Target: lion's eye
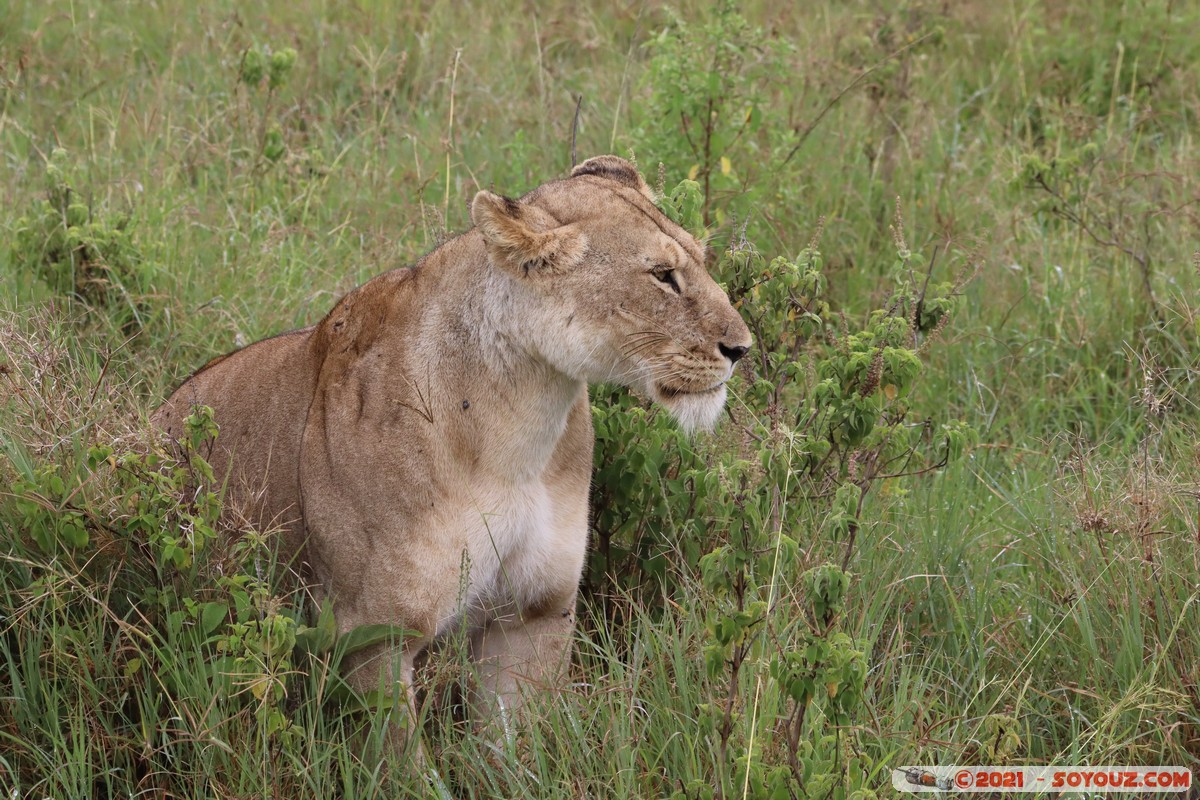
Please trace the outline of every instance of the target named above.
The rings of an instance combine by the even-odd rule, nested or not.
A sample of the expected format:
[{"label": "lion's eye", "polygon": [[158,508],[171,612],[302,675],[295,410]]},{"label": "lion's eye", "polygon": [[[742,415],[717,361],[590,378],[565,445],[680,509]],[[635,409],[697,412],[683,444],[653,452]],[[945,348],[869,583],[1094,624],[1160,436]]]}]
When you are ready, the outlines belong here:
[{"label": "lion's eye", "polygon": [[659,267],[653,271],[653,275],[659,282],[667,285],[677,294],[682,293],[676,277],[676,270],[665,267]]}]

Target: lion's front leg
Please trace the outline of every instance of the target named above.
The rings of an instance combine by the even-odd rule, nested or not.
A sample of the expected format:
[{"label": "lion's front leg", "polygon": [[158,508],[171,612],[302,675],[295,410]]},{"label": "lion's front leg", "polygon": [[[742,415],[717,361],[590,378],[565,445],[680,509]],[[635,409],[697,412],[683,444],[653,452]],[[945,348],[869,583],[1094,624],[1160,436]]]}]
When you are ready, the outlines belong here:
[{"label": "lion's front leg", "polygon": [[381,644],[372,646],[348,655],[342,665],[346,681],[354,691],[370,701],[371,705],[382,708],[386,704],[387,715],[383,746],[398,757],[407,754],[419,762],[423,757],[418,728],[419,717],[414,684],[414,662],[428,646],[429,639],[410,639],[401,644]]},{"label": "lion's front leg", "polygon": [[560,684],[569,663],[575,626],[575,598],[573,594],[536,611],[497,618],[472,637],[472,656],[477,666],[478,677],[472,700],[473,711],[480,722],[499,723],[508,734],[512,718],[521,708],[527,695],[552,690]]}]

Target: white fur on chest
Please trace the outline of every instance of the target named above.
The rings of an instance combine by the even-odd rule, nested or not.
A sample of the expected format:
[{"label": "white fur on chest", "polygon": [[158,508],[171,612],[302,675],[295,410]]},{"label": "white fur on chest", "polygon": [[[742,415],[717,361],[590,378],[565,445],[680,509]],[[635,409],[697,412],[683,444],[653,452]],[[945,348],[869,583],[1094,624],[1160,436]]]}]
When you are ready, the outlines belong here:
[{"label": "white fur on chest", "polygon": [[466,557],[463,564],[464,580],[459,607],[477,626],[500,614],[518,612],[538,602],[545,594],[558,588],[565,581],[577,581],[586,544],[586,515],[573,514],[539,481],[518,486],[495,486],[476,491],[461,521],[466,534]]}]

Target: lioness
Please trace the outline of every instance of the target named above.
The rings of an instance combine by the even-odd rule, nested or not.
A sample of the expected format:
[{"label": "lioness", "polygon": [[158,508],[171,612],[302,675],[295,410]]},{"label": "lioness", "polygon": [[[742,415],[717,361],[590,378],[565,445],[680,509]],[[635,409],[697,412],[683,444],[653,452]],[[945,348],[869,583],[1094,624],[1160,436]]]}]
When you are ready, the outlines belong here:
[{"label": "lioness", "polygon": [[177,438],[193,405],[211,405],[221,431],[211,458],[218,475],[228,479],[227,501],[240,506],[258,525],[283,528],[285,555],[296,554],[332,601],[340,632],[371,623],[391,623],[419,633],[397,650],[361,659],[350,680],[365,692],[400,680],[411,694],[413,659],[440,637],[465,625],[486,705],[512,709],[520,704],[523,684],[548,685],[566,663],[587,539],[588,498],[593,439],[587,382],[615,381],[640,390],[668,409],[685,429],[712,427],[724,405],[727,381],[752,342],[747,327],[706,270],[702,245],[657,209],[651,192],[632,163],[602,155],[515,201],[480,190],[470,208],[475,227],[425,256],[414,267],[386,272],[349,293],[315,326],[276,336],[212,361],[184,383],[153,416],[155,425]]}]

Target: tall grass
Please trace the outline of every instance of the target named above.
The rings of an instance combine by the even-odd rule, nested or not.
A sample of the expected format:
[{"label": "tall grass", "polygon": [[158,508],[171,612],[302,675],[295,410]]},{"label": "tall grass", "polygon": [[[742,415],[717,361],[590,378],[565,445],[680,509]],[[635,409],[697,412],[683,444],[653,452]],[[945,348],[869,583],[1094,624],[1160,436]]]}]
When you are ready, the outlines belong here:
[{"label": "tall grass", "polygon": [[[578,153],[634,152],[650,180],[662,160],[673,183],[691,169],[675,120],[651,102],[654,43],[677,13],[655,3],[591,9],[572,4],[338,3],[94,3],[10,0],[0,30],[0,648],[0,787],[7,797],[96,797],[695,796],[720,768],[720,743],[700,733],[701,708],[728,694],[703,669],[712,597],[685,559],[669,560],[656,598],[619,576],[591,575],[568,689],[539,703],[512,739],[499,743],[476,731],[450,700],[467,667],[452,645],[426,667],[425,771],[379,753],[380,716],[337,701],[335,670],[321,659],[292,658],[280,675],[290,739],[268,734],[258,704],[205,625],[146,600],[169,585],[148,546],[118,534],[128,520],[115,479],[88,479],[71,498],[42,497],[55,513],[77,511],[111,526],[78,557],[37,548],[16,487],[48,464],[80,476],[95,442],[140,444],[146,416],[172,387],[214,354],[318,319],[341,293],[384,270],[407,263],[468,223],[465,203],[479,187],[517,194],[568,169],[576,100],[582,94]],[[835,311],[853,320],[884,304],[897,196],[918,250],[985,264],[908,403],[927,418],[965,418],[983,439],[967,459],[926,476],[885,482],[865,503],[844,627],[869,647],[864,708],[844,738],[879,787],[901,763],[1200,764],[1200,358],[1197,113],[1200,14],[1189,5],[1159,1],[1067,5],[907,1],[887,10],[869,3],[747,4],[745,16],[761,28],[752,50],[787,67],[747,75],[775,130],[744,137],[712,192],[714,250],[746,231],[764,253],[796,253],[825,219],[822,243]],[[14,245],[46,191],[46,164],[61,146],[76,193],[98,221],[125,226],[146,276],[116,303],[89,305],[55,290]],[[764,656],[737,674],[737,725],[760,736],[779,725],[779,698],[756,691],[769,669]],[[272,90],[239,80],[244,52],[262,46],[299,52],[286,84]],[[285,606],[305,607],[283,575],[218,548],[209,563],[242,570]],[[794,534],[813,564],[840,550],[808,530]],[[781,585],[777,620],[800,614],[799,588]],[[207,573],[191,587],[200,602],[228,601]],[[712,9],[685,3],[676,15],[693,27],[713,17]],[[683,551],[674,518],[660,524],[664,552]],[[276,129],[286,149],[276,162],[263,157],[265,135]],[[702,546],[728,535],[698,520]],[[1017,734],[1017,745],[997,750],[997,725]]]}]

